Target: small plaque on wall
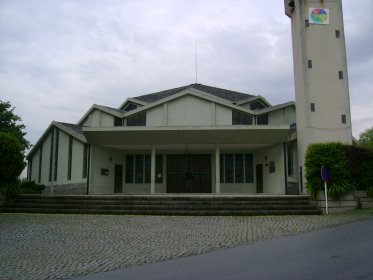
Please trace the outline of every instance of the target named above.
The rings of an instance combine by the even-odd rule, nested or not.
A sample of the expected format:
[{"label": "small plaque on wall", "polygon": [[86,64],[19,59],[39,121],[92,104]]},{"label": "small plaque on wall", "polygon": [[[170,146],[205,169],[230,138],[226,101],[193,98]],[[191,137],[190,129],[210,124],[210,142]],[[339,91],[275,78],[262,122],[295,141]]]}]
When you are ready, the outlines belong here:
[{"label": "small plaque on wall", "polygon": [[269,164],[269,173],[275,173],[275,162],[273,161],[272,160]]},{"label": "small plaque on wall", "polygon": [[101,175],[108,176],[109,174],[109,173],[108,169],[103,169],[102,167],[101,171]]}]

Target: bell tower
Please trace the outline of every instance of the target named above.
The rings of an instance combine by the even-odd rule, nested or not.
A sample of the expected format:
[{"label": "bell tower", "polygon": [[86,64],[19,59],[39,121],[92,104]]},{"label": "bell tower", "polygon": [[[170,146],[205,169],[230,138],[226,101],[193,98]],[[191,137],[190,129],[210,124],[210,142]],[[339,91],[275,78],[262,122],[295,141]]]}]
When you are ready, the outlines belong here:
[{"label": "bell tower", "polygon": [[304,157],[308,145],[313,143],[338,141],[344,143],[352,143],[351,119],[349,93],[347,65],[342,8],[342,0],[285,0],[285,14],[291,19],[293,52],[296,110],[298,148],[298,160],[300,168],[304,166]]}]

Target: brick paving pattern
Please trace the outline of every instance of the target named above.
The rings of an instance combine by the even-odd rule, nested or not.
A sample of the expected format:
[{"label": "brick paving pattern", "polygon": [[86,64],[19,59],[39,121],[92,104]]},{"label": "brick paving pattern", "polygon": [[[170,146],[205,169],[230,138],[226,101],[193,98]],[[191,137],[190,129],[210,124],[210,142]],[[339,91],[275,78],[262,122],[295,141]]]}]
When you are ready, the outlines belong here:
[{"label": "brick paving pattern", "polygon": [[292,235],[321,229],[351,222],[372,216],[363,212],[363,214],[352,214],[321,216],[269,216],[247,217],[191,217],[169,216],[121,216],[99,215],[54,215],[32,214],[0,214],[0,279],[29,279],[67,279],[96,272],[101,272],[129,266],[161,261],[180,257],[205,253],[214,250],[248,244],[262,240]]}]

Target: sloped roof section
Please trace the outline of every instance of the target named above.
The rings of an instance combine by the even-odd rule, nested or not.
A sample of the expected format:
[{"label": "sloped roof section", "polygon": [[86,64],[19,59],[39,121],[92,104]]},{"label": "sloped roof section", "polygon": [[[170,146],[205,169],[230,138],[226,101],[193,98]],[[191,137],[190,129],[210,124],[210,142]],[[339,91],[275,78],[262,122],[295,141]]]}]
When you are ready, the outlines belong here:
[{"label": "sloped roof section", "polygon": [[81,126],[74,124],[66,123],[62,122],[58,122],[58,123],[79,134],[84,135],[83,133],[82,126]]},{"label": "sloped roof section", "polygon": [[253,97],[253,95],[251,95],[239,92],[224,89],[208,86],[201,84],[193,84],[185,86],[176,88],[158,92],[150,94],[140,96],[133,98],[143,102],[150,103],[156,102],[163,99],[179,93],[184,90],[189,89],[195,89],[206,93],[226,100],[230,102],[235,103],[248,98]]}]

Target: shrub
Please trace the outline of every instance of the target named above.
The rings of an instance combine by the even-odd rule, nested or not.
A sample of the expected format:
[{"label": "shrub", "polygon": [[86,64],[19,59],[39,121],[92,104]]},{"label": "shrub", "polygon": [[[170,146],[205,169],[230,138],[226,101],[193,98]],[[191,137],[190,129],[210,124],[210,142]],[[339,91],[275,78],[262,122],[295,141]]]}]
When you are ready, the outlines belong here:
[{"label": "shrub", "polygon": [[305,166],[306,170],[305,175],[307,181],[306,188],[309,194],[316,198],[319,191],[323,189],[324,184],[321,177],[321,167],[324,165],[328,167],[330,175],[330,179],[328,193],[334,198],[338,198],[351,191],[356,189],[356,184],[351,179],[348,169],[348,164],[345,151],[345,146],[341,143],[334,142],[332,143],[317,143],[309,145],[305,157]]},{"label": "shrub", "polygon": [[24,160],[23,149],[22,145],[18,139],[10,133],[2,132],[0,130],[0,183],[14,183],[19,175],[20,175],[26,164]]},{"label": "shrub", "polygon": [[358,185],[359,189],[361,190],[365,190],[367,191],[369,196],[373,197],[373,149],[365,148],[364,157],[362,160],[359,164]]},{"label": "shrub", "polygon": [[44,185],[36,184],[36,183],[32,181],[22,180],[13,180],[15,181],[6,182],[2,182],[0,185],[0,193],[6,196],[7,197],[14,197],[19,194],[21,193],[28,194],[39,194],[45,187]]}]

